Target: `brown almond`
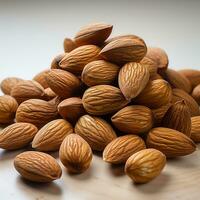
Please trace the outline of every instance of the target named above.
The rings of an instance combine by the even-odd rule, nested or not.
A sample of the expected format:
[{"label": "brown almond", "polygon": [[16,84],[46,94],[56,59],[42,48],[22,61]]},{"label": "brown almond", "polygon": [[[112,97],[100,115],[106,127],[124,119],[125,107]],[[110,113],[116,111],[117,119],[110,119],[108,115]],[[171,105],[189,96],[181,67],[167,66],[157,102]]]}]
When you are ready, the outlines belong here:
[{"label": "brown almond", "polygon": [[194,116],[196,117],[192,117],[191,120],[192,125],[191,126],[191,138],[194,142],[199,143],[200,141],[200,116]]},{"label": "brown almond", "polygon": [[59,64],[62,59],[66,56],[66,53],[61,53],[63,54],[59,54],[55,57],[53,59],[51,62],[51,66],[50,64],[51,68],[52,69],[60,69],[60,65]]},{"label": "brown almond", "polygon": [[50,88],[49,87],[45,89],[44,92],[47,100],[50,100],[56,97],[57,96],[55,92]]},{"label": "brown almond", "polygon": [[64,47],[64,51],[67,53],[68,53],[75,49],[77,46],[74,41],[69,38],[64,38],[63,47]]},{"label": "brown almond", "polygon": [[194,88],[192,92],[192,96],[200,106],[200,84],[198,85]]},{"label": "brown almond", "polygon": [[160,74],[156,73],[157,74],[152,75],[150,78],[151,81],[159,79],[163,79],[163,78]]},{"label": "brown almond", "polygon": [[47,85],[46,78],[45,77],[47,72],[49,72],[49,69],[45,69],[47,70],[44,70],[34,76],[33,80],[39,83],[44,89],[48,88],[48,83]]}]

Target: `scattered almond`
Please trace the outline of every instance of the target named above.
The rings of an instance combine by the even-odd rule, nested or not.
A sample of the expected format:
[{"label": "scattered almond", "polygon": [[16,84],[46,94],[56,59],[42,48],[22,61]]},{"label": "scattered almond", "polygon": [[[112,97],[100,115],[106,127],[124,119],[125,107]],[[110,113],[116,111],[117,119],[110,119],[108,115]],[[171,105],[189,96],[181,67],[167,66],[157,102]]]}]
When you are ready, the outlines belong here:
[{"label": "scattered almond", "polygon": [[54,58],[53,59],[51,63],[51,69],[60,69],[60,65],[59,64],[62,59],[66,56],[66,53],[61,53],[63,54],[59,54]]},{"label": "scattered almond", "polygon": [[39,83],[44,89],[48,88],[48,83],[47,85],[46,78],[45,77],[47,72],[49,72],[49,69],[48,69],[41,71],[41,72],[34,76],[33,80]]},{"label": "scattered almond", "polygon": [[65,38],[63,43],[64,51],[67,53],[71,52],[73,50],[77,47],[74,41],[69,38]]}]

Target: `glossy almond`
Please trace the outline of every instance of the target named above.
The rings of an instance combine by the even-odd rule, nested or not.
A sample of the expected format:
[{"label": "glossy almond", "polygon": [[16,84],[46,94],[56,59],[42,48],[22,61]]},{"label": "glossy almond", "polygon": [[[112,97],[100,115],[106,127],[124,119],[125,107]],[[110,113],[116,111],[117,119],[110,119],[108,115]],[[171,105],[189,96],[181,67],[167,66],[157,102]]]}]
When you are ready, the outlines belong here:
[{"label": "glossy almond", "polygon": [[86,141],[83,138],[76,134],[71,134],[67,136],[62,143],[59,151],[59,155],[60,159],[63,164],[68,170],[69,172],[74,173],[81,173],[87,170],[89,167],[92,160],[92,151],[90,147]]},{"label": "glossy almond", "polygon": [[144,149],[132,155],[127,161],[125,165],[125,171],[128,176],[136,183],[145,183],[150,181],[159,175],[163,169],[166,163],[166,156],[161,152],[155,149]]},{"label": "glossy almond", "polygon": [[100,85],[105,84],[113,84],[115,80],[116,80],[118,76],[119,68],[118,66],[109,62],[102,60],[97,60],[99,61],[95,61],[88,63],[84,68],[81,77],[82,81],[88,86]]},{"label": "glossy almond", "polygon": [[44,89],[48,88],[48,83],[47,85],[46,78],[45,77],[47,72],[49,72],[49,69],[45,69],[47,70],[44,70],[34,76],[33,80],[39,83]]},{"label": "glossy almond", "polygon": [[192,96],[200,106],[200,84],[198,85],[194,88],[192,92]]},{"label": "glossy almond", "polygon": [[115,112],[119,110],[125,106],[128,102],[124,97],[119,88],[113,87],[115,86],[105,85],[97,85],[99,86],[95,86],[91,87],[85,91],[85,92],[82,99],[84,108],[89,114],[96,115],[103,115]]},{"label": "glossy almond", "polygon": [[118,79],[119,86],[123,94],[126,98],[128,100],[130,100],[139,95],[143,89],[144,89],[147,84],[149,80],[150,75],[148,69],[142,65],[138,63],[132,62],[125,64],[120,70],[119,74]]},{"label": "glossy almond", "polygon": [[98,117],[94,117],[87,115],[85,115],[81,117],[76,124],[75,129],[75,133],[80,135],[82,138],[86,140],[92,149],[93,150],[102,151],[106,146],[109,143],[114,139],[117,137],[115,132],[111,126],[104,120]]},{"label": "glossy almond", "polygon": [[66,54],[64,58],[61,60],[59,64],[61,68],[74,74],[79,75],[81,74],[84,67],[88,63],[99,59],[100,48],[94,45],[83,45],[85,46],[81,46]]},{"label": "glossy almond", "polygon": [[60,65],[59,64],[62,59],[66,56],[66,53],[60,53],[62,54],[58,54],[56,57],[55,56],[51,62],[51,66],[50,64],[51,68],[52,69],[60,69]]},{"label": "glossy almond", "polygon": [[144,106],[136,105],[132,105],[124,108],[119,111],[111,118],[112,122],[116,128],[125,133],[130,134],[140,134],[148,131],[152,128],[153,124],[153,115],[150,109]]},{"label": "glossy almond", "polygon": [[192,117],[191,120],[192,125],[191,126],[191,139],[195,142],[199,143],[200,141],[200,116],[194,116],[196,117]]},{"label": "glossy almond", "polygon": [[37,127],[29,123],[24,123],[20,122],[22,123],[15,123],[7,127],[1,131],[0,132],[0,148],[8,150],[13,150],[22,148],[29,144],[31,142],[38,130]]},{"label": "glossy almond", "polygon": [[114,164],[118,164],[125,163],[128,158],[133,154],[141,150],[146,148],[145,145],[144,141],[139,137],[135,135],[124,135],[126,136],[121,136],[115,139],[107,145],[103,152],[103,160],[109,163]]},{"label": "glossy almond", "polygon": [[22,177],[28,180],[35,182],[50,182],[54,180],[58,179],[61,177],[62,171],[59,165],[55,159],[51,156],[47,154],[40,152],[31,151],[27,151],[20,154],[15,157],[14,163],[15,169],[19,172]]},{"label": "glossy almond", "polygon": [[168,157],[186,156],[187,155],[193,153],[196,149],[196,147],[193,141],[188,137],[182,133],[178,131],[172,129],[160,127],[156,128],[155,128],[150,131],[147,137],[147,142],[146,140],[147,147],[152,148],[154,148],[161,151],[163,153]]},{"label": "glossy almond", "polygon": [[64,47],[64,51],[67,53],[68,53],[75,49],[77,46],[73,40],[69,38],[64,38],[63,47]]}]

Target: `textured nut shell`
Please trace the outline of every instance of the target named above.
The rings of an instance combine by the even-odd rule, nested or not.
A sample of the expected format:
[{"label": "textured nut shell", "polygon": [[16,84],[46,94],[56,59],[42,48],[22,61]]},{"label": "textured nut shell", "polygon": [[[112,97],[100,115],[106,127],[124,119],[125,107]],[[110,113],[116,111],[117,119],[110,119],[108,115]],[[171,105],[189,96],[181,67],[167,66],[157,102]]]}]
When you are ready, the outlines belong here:
[{"label": "textured nut shell", "polygon": [[58,119],[50,122],[41,128],[35,136],[32,143],[32,147],[40,151],[54,151],[58,150],[62,142],[67,135],[73,132],[73,128],[71,124],[70,123],[63,119]]},{"label": "textured nut shell", "polygon": [[48,88],[48,85],[45,78],[47,72],[49,72],[49,69],[45,69],[47,70],[44,70],[34,76],[33,80],[39,83],[44,89]]},{"label": "textured nut shell", "polygon": [[14,161],[14,163],[15,169],[19,172],[22,177],[28,180],[35,182],[50,182],[52,181],[60,178],[62,173],[61,169],[59,165],[55,159],[51,156],[47,154],[40,152],[28,151],[17,155]]},{"label": "textured nut shell", "polygon": [[136,183],[145,183],[150,181],[159,175],[164,167],[166,163],[166,156],[161,152],[155,149],[144,149],[132,155],[127,161],[125,165],[125,171],[128,176]]},{"label": "textured nut shell", "polygon": [[103,60],[97,60],[99,61],[95,61],[88,63],[84,68],[81,77],[82,81],[88,86],[100,85],[105,84],[113,84],[113,83],[117,78],[119,70],[119,67],[116,65]]},{"label": "textured nut shell", "polygon": [[150,78],[151,81],[159,79],[163,79],[163,78],[160,74],[156,73],[157,74],[152,75]]},{"label": "textured nut shell", "polygon": [[127,104],[128,102],[124,97],[119,88],[114,87],[109,85],[97,85],[99,86],[95,86],[91,87],[85,91],[85,92],[82,99],[84,108],[89,114],[98,115],[103,115],[115,112],[119,110]]},{"label": "textured nut shell", "polygon": [[191,138],[193,141],[198,143],[199,141],[200,143],[200,116],[195,116],[197,117],[192,117],[191,120],[192,125],[191,126]]},{"label": "textured nut shell", "polygon": [[76,134],[71,134],[67,136],[62,143],[60,148],[59,155],[60,159],[63,164],[68,170],[69,172],[74,173],[81,173],[87,170],[89,167],[92,160],[92,151],[90,147],[86,141],[78,135]]},{"label": "textured nut shell", "polygon": [[200,106],[200,84],[198,85],[193,89],[192,96]]},{"label": "textured nut shell", "polygon": [[66,57],[66,53],[63,53],[58,55],[54,58],[53,59],[51,63],[51,69],[60,69],[59,62],[60,64],[60,62],[64,57],[65,55]]},{"label": "textured nut shell", "polygon": [[37,127],[29,123],[15,123],[7,127],[0,132],[0,148],[8,150],[13,150],[21,148],[27,145],[31,142],[38,130]]},{"label": "textured nut shell", "polygon": [[16,100],[12,97],[8,95],[3,95],[5,96],[0,96],[0,123],[4,124],[13,122],[13,121],[15,117],[15,113],[18,107],[18,104]]},{"label": "textured nut shell", "polygon": [[66,70],[77,75],[80,75],[85,65],[92,61],[100,59],[99,58],[99,56],[100,48],[94,45],[85,45],[75,49],[69,53],[68,52],[62,60],[61,60],[59,64],[61,68]]},{"label": "textured nut shell", "polygon": [[87,115],[85,115],[81,117],[76,124],[75,129],[75,133],[80,135],[82,138],[86,140],[92,149],[93,150],[102,151],[106,146],[109,143],[114,139],[117,137],[115,132],[111,126],[104,120],[98,117],[94,117]]},{"label": "textured nut shell", "polygon": [[120,70],[119,74],[118,79],[119,86],[123,94],[126,98],[128,100],[130,100],[139,95],[143,89],[144,89],[147,84],[149,80],[149,72],[147,68],[142,65],[138,63],[132,62],[125,64]]},{"label": "textured nut shell", "polygon": [[146,148],[145,145],[144,141],[138,136],[134,135],[124,135],[126,136],[121,136],[115,139],[107,145],[103,152],[103,160],[109,163],[114,164],[118,164],[125,163],[128,158],[133,154],[141,150]]},{"label": "textured nut shell", "polygon": [[178,131],[172,129],[160,127],[156,128],[155,128],[150,131],[147,137],[147,142],[146,140],[147,147],[154,148],[161,151],[163,153],[168,157],[172,157],[183,156],[193,153],[196,149],[196,147],[193,141],[188,137],[182,133]]},{"label": "textured nut shell", "polygon": [[76,45],[74,41],[69,38],[65,38],[63,44],[64,50],[67,54],[68,53],[75,49],[76,47]]},{"label": "textured nut shell", "polygon": [[50,88],[46,88],[44,91],[45,95],[47,100],[50,100],[56,97],[57,96],[55,92]]},{"label": "textured nut shell", "polygon": [[51,89],[58,95],[64,98],[68,98],[72,96],[79,88],[80,86],[80,82],[78,78],[69,72],[58,69],[53,69],[47,73],[46,78],[48,84]]}]

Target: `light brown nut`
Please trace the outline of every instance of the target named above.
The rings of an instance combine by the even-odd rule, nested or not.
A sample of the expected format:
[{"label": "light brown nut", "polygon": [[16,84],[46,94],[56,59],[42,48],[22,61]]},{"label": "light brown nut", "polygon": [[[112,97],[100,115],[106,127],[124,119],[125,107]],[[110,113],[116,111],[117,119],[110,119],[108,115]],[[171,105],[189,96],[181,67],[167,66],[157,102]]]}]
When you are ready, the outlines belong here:
[{"label": "light brown nut", "polygon": [[22,148],[26,146],[31,142],[38,130],[37,127],[29,123],[24,123],[20,122],[22,123],[15,123],[7,127],[0,132],[0,148],[8,150],[13,150]]},{"label": "light brown nut", "polygon": [[68,170],[71,173],[81,173],[87,170],[89,167],[92,160],[92,151],[90,147],[86,141],[83,138],[76,134],[71,134],[67,136],[66,137],[62,143],[60,148],[59,155],[60,159],[63,164]]},{"label": "light brown nut", "polygon": [[50,100],[56,97],[57,96],[55,92],[50,88],[49,87],[45,89],[44,92],[47,100]]},{"label": "light brown nut", "polygon": [[192,96],[200,106],[200,84],[198,85],[194,88],[192,92]]},{"label": "light brown nut", "polygon": [[138,136],[134,135],[124,135],[126,136],[121,136],[115,139],[107,145],[103,152],[103,160],[106,162],[113,164],[118,164],[125,163],[130,156],[135,153],[141,150],[146,148],[145,145],[144,141]]},{"label": "light brown nut", "polygon": [[151,81],[159,79],[163,79],[163,78],[160,74],[156,73],[156,74],[151,76],[150,79]]},{"label": "light brown nut", "polygon": [[82,99],[83,105],[85,109],[89,114],[96,115],[103,115],[116,112],[117,111],[124,107],[128,102],[124,97],[119,88],[113,87],[115,86],[105,85],[97,85],[99,86],[95,86],[91,87],[85,91],[85,92]]},{"label": "light brown nut", "polygon": [[155,128],[150,131],[147,137],[147,142],[146,140],[147,147],[152,148],[159,150],[167,156],[165,157],[173,157],[184,156],[188,155],[192,153],[196,150],[196,147],[193,141],[188,137],[182,133],[178,131],[172,129],[160,127],[156,128]]},{"label": "light brown nut", "polygon": [[163,169],[166,163],[166,156],[161,152],[155,149],[144,149],[132,155],[127,161],[125,165],[125,171],[128,176],[136,183],[146,183],[150,181],[159,175]]},{"label": "light brown nut", "polygon": [[61,69],[59,65],[60,61],[64,58],[65,55],[66,57],[66,53],[61,53],[63,54],[59,54],[55,57],[53,59],[51,62],[51,63],[50,67],[51,65],[51,69]]},{"label": "light brown nut", "polygon": [[46,78],[45,77],[47,72],[49,72],[49,69],[45,69],[47,70],[44,70],[37,74],[33,77],[33,80],[39,83],[44,89],[48,88],[48,83],[47,85]]},{"label": "light brown nut", "polygon": [[18,104],[16,100],[12,97],[8,95],[3,95],[5,96],[0,96],[0,124],[3,124],[12,123],[15,117],[15,114],[18,107]]},{"label": "light brown nut", "polygon": [[75,49],[77,46],[74,41],[69,38],[64,38],[63,47],[64,47],[64,51],[67,53],[68,53]]},{"label": "light brown nut", "polygon": [[192,117],[191,120],[192,125],[191,126],[191,138],[194,142],[199,143],[200,141],[200,116],[194,116],[196,117]]},{"label": "light brown nut", "polygon": [[14,163],[15,169],[19,172],[22,177],[28,180],[35,182],[50,182],[52,181],[60,178],[62,174],[62,171],[59,165],[55,159],[51,156],[47,154],[40,152],[31,151],[27,151],[20,154],[15,157]]},{"label": "light brown nut", "polygon": [[94,117],[87,115],[83,115],[78,121],[75,126],[75,133],[80,135],[82,138],[86,140],[92,149],[92,150],[101,151],[105,148],[107,144],[117,137],[115,132],[108,122],[98,117]]},{"label": "light brown nut", "polygon": [[114,115],[111,117],[112,122],[116,128],[125,133],[130,134],[139,134],[144,133],[150,130],[153,126],[153,116],[152,111],[148,108],[144,106],[136,105],[132,105],[124,108],[119,111]]}]

